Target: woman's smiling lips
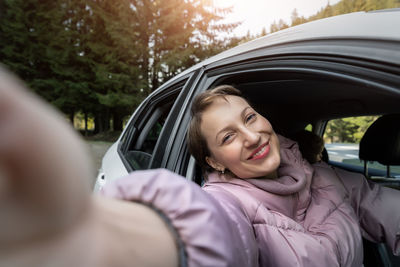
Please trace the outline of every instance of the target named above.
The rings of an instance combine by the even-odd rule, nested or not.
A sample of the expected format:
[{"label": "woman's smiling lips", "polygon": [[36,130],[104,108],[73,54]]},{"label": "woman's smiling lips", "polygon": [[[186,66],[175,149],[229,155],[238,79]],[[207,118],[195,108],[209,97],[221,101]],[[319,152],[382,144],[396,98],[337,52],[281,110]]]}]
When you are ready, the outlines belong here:
[{"label": "woman's smiling lips", "polygon": [[255,160],[263,158],[267,156],[269,152],[270,148],[269,141],[268,141],[256,149],[251,155],[248,159],[249,160]]}]

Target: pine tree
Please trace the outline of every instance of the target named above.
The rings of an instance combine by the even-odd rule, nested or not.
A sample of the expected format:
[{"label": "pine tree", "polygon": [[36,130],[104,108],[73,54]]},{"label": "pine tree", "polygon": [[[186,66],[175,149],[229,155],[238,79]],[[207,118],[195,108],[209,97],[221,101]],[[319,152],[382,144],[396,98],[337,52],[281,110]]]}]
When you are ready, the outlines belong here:
[{"label": "pine tree", "polygon": [[289,27],[289,25],[282,19],[280,19],[277,24],[274,20],[274,22],[275,23],[271,24],[270,28],[270,32],[272,33]]},{"label": "pine tree", "polygon": [[76,112],[83,112],[86,118],[90,116],[95,118],[96,132],[106,131],[110,129],[110,121],[112,117],[115,130],[122,130],[122,121],[143,99],[147,95],[162,83],[191,65],[232,45],[231,41],[220,37],[220,33],[231,30],[239,24],[221,24],[220,21],[230,9],[217,9],[212,6],[212,1],[202,0],[120,0],[115,2],[103,0],[90,0],[85,2],[78,0],[3,0],[0,21],[0,50],[1,62],[7,65],[29,84],[31,88],[68,115],[72,121]]},{"label": "pine tree", "polygon": [[149,70],[143,75],[148,79],[149,85],[145,92],[149,93],[161,84],[186,68],[220,50],[214,48],[219,46],[223,49],[227,42],[218,38],[221,32],[228,32],[234,29],[238,24],[223,24],[219,23],[224,12],[229,12],[229,9],[217,9],[212,6],[212,1],[196,0],[189,1],[181,0],[135,0],[130,3],[136,13],[135,16],[137,23],[142,52],[143,61],[143,68]]},{"label": "pine tree", "polygon": [[90,95],[90,91],[84,81],[89,79],[85,75],[84,67],[79,60],[79,34],[71,26],[77,24],[74,20],[75,14],[79,8],[72,8],[68,5],[71,1],[17,1],[3,2],[4,14],[1,18],[1,40],[8,40],[0,42],[2,62],[8,66],[30,85],[33,90],[73,118],[74,113],[87,103],[83,101],[86,95]]},{"label": "pine tree", "polygon": [[122,130],[122,122],[124,117],[130,114],[133,110],[143,99],[145,95],[141,91],[146,85],[146,81],[143,75],[140,57],[141,53],[140,43],[137,39],[138,35],[134,18],[135,13],[130,7],[130,1],[120,1],[117,3],[101,0],[87,2],[86,9],[90,11],[88,15],[84,19],[84,23],[89,30],[84,36],[82,43],[82,47],[86,64],[91,66],[90,71],[93,75],[91,86],[92,90],[95,94],[99,105],[93,109],[96,123],[96,132],[106,131],[110,129],[109,121],[112,116],[113,122],[114,130]]},{"label": "pine tree", "polygon": [[298,14],[297,9],[295,9],[292,11],[291,18],[291,26],[293,26],[305,23],[306,21],[306,20],[302,15],[301,18]]},{"label": "pine tree", "polygon": [[34,75],[34,67],[33,69],[34,61],[32,51],[35,51],[30,44],[31,37],[34,30],[30,25],[25,13],[25,10],[29,9],[29,4],[22,0],[5,0],[1,2],[0,31],[0,57],[1,63],[5,64],[9,68],[16,73],[22,78],[27,80]]}]

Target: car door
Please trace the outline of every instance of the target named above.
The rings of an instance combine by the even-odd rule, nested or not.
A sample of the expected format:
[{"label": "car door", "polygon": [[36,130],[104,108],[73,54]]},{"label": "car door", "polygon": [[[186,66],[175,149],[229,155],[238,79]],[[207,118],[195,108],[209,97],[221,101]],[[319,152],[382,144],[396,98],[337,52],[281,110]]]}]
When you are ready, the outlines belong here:
[{"label": "car door", "polygon": [[183,91],[190,78],[190,74],[171,84],[162,88],[156,93],[147,98],[138,113],[131,120],[125,132],[122,136],[121,141],[118,146],[118,153],[124,164],[128,172],[136,170],[140,170],[160,167],[160,160],[157,160],[164,155],[160,155],[162,149],[159,147],[164,147],[172,130],[171,125],[176,119],[176,110],[180,108],[177,105],[177,99]]},{"label": "car door", "polygon": [[161,162],[164,155],[163,149],[168,141],[172,128],[176,119],[176,115],[180,110],[179,104],[185,99],[187,90],[195,73],[193,71],[179,76],[168,82],[148,96],[135,111],[128,122],[126,127],[117,142],[112,145],[106,153],[103,159],[101,168],[98,175],[94,190],[96,192],[106,183],[117,178],[124,176],[133,171],[160,167]]}]

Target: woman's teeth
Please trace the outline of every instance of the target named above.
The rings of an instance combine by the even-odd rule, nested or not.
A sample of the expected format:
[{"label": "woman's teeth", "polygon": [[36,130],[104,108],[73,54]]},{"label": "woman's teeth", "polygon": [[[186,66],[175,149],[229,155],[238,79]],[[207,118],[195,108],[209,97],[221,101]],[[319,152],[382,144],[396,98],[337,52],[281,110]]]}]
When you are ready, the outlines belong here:
[{"label": "woman's teeth", "polygon": [[262,149],[255,154],[254,154],[253,158],[258,156],[265,152],[266,148],[266,147],[265,145]]}]

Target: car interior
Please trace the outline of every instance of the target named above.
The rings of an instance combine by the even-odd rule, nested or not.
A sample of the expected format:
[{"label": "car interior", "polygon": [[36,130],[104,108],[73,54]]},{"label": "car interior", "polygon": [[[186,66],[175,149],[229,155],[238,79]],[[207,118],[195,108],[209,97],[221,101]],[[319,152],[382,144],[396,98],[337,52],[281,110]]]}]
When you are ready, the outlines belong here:
[{"label": "car interior", "polygon": [[[274,73],[269,73],[258,72],[228,75],[216,81],[210,88],[223,84],[230,84],[239,89],[260,114],[266,117],[271,123],[277,133],[290,137],[299,131],[305,129],[307,125],[312,125],[312,131],[321,136],[323,136],[328,121],[340,118],[375,115],[380,116],[387,114],[395,114],[400,113],[400,92],[391,90],[382,85],[376,84],[375,87],[368,85],[363,81],[356,81],[344,78],[341,80],[336,78],[311,75],[306,73],[287,73],[281,71]],[[364,168],[352,168],[347,166],[350,170],[364,173]],[[387,123],[383,132],[390,131],[391,123]],[[346,168],[345,164],[339,167]]]},{"label": "car interior", "polygon": [[[369,69],[355,73],[352,67],[333,72],[304,69],[279,69],[275,70],[258,68],[249,71],[245,65],[242,70],[217,70],[215,74],[209,73],[205,84],[199,85],[199,88],[211,88],[224,84],[229,84],[239,89],[257,111],[269,120],[277,133],[292,138],[297,132],[307,129],[322,137],[329,127],[331,121],[343,118],[352,118],[362,116],[373,116],[378,119],[365,131],[360,143],[354,150],[350,160],[336,161],[326,143],[324,160],[333,166],[360,173],[382,185],[400,189],[400,92],[397,79],[392,79],[390,71],[384,73]],[[180,91],[176,90],[163,100],[157,100],[151,109],[142,111],[146,115],[136,122],[126,134],[128,140],[123,152],[129,170],[147,169],[152,164],[155,150],[166,151],[166,142],[160,142],[158,138],[163,135],[164,124],[173,125],[177,122],[169,120],[171,110]],[[200,168],[187,150],[184,140],[180,139],[183,145],[171,147],[176,151],[168,151],[168,155],[175,154],[179,156],[168,167],[200,185],[204,184],[204,177]],[[400,266],[400,257],[394,257],[384,243],[376,244],[364,239],[365,260],[363,266]],[[190,118],[187,113],[183,120]],[[383,165],[377,169],[377,164]],[[183,88],[183,83],[179,90]]]},{"label": "car interior", "polygon": [[[366,177],[386,186],[400,189],[400,177],[398,171],[391,172],[391,167],[400,165],[400,91],[390,90],[383,85],[367,86],[364,81],[357,82],[353,80],[294,73],[269,73],[256,72],[242,74],[228,75],[216,81],[210,88],[223,84],[230,84],[239,89],[257,111],[269,120],[277,133],[289,137],[311,125],[314,133],[323,136],[328,121],[341,118],[373,115],[379,117],[366,131],[359,146],[359,164],[355,165],[344,162],[331,161],[325,149],[324,160],[334,166],[355,172],[364,173]],[[393,255],[385,244],[376,244],[364,239],[365,266],[400,266],[400,258]],[[204,182],[200,169],[195,163],[192,171],[185,174],[193,176],[193,180],[200,185]],[[372,160],[386,166],[386,170],[368,169],[368,165]],[[188,162],[190,166],[194,162]]]},{"label": "car interior", "polygon": [[[270,73],[257,72],[229,75],[225,76],[215,82],[210,88],[223,84],[230,84],[239,89],[260,114],[266,117],[272,124],[276,132],[290,138],[297,132],[305,129],[307,125],[311,125],[314,133],[323,136],[328,121],[341,118],[373,115],[378,116],[400,113],[400,92],[389,90],[382,85],[366,86],[364,81],[355,82],[354,80],[339,79],[298,73],[285,73],[281,71],[276,73]],[[355,172],[365,173],[363,164],[354,165],[329,161],[330,164]],[[377,177],[388,178],[387,171],[370,169],[368,177]],[[387,134],[397,117],[391,120],[383,129],[383,135]],[[365,144],[360,145],[360,149],[366,150],[366,146],[370,147],[373,142],[380,142],[377,137]],[[202,176],[196,173],[195,181],[201,185]],[[359,158],[367,163],[374,159],[366,158]],[[397,144],[392,137],[391,141],[393,148]],[[399,181],[394,180],[393,183],[399,185]],[[398,156],[400,151],[394,151]],[[384,182],[383,178],[378,182]]]}]

